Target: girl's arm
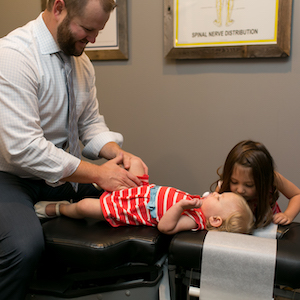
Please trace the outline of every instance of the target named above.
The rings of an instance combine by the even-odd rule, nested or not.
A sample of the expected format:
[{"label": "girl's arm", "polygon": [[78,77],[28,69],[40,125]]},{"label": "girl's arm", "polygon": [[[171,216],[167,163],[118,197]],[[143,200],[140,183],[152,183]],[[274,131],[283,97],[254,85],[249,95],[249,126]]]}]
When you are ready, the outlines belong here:
[{"label": "girl's arm", "polygon": [[195,221],[186,215],[182,215],[183,211],[187,209],[198,208],[202,205],[202,200],[198,199],[199,198],[195,198],[190,200],[187,199],[183,199],[168,209],[159,222],[157,227],[162,233],[169,234],[174,234],[181,231],[190,230],[197,227],[197,225]]},{"label": "girl's arm", "polygon": [[300,189],[294,184],[288,180],[283,176],[277,172],[276,171],[275,182],[276,184],[279,192],[281,192],[285,197],[289,199],[289,203],[287,208],[284,213],[279,213],[273,216],[273,222],[277,224],[287,225],[287,224],[291,223],[298,214],[300,211]]}]

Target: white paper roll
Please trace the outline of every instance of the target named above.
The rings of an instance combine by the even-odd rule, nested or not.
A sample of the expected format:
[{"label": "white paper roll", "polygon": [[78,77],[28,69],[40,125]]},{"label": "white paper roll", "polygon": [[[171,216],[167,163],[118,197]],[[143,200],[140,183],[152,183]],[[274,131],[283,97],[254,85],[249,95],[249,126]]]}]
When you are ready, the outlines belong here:
[{"label": "white paper roll", "polygon": [[277,239],[264,238],[248,235],[238,234],[225,232],[209,231],[205,239],[203,248],[201,274],[200,284],[201,294],[199,299],[204,300],[264,300],[272,300],[276,258],[277,244]]}]

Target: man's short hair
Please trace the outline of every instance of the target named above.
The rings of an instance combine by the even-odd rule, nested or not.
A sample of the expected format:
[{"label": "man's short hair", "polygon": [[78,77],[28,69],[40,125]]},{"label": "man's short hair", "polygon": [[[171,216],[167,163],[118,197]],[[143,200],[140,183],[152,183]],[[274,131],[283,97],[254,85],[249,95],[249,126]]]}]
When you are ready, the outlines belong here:
[{"label": "man's short hair", "polygon": [[[69,17],[80,16],[82,15],[83,11],[89,0],[64,0],[64,1]],[[103,9],[106,13],[110,13],[117,5],[115,1],[113,0],[99,0],[101,4]],[[49,11],[51,11],[54,4],[55,0],[47,0],[46,9]]]}]

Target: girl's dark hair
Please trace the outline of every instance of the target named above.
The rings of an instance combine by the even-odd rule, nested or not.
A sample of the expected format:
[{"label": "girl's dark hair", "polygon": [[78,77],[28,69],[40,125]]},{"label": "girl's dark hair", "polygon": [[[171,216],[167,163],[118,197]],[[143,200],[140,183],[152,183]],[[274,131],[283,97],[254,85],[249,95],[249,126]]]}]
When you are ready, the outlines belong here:
[{"label": "girl's dark hair", "polygon": [[237,144],[229,153],[226,159],[223,169],[223,173],[219,175],[222,183],[219,193],[230,191],[230,184],[231,178],[235,164],[239,164],[245,167],[251,168],[252,174],[256,189],[257,202],[257,206],[254,213],[255,219],[255,227],[259,228],[268,225],[272,220],[272,208],[279,196],[279,194],[275,185],[275,179],[274,162],[272,157],[269,152],[263,144],[249,140],[244,140]]}]

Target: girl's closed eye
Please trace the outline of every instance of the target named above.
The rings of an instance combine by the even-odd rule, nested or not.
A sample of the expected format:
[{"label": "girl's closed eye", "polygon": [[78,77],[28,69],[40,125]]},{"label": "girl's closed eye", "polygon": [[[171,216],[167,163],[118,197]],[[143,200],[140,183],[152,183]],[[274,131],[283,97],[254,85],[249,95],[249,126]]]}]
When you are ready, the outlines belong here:
[{"label": "girl's closed eye", "polygon": [[254,186],[254,182],[253,184],[246,184],[246,187],[251,188],[255,187]]}]

